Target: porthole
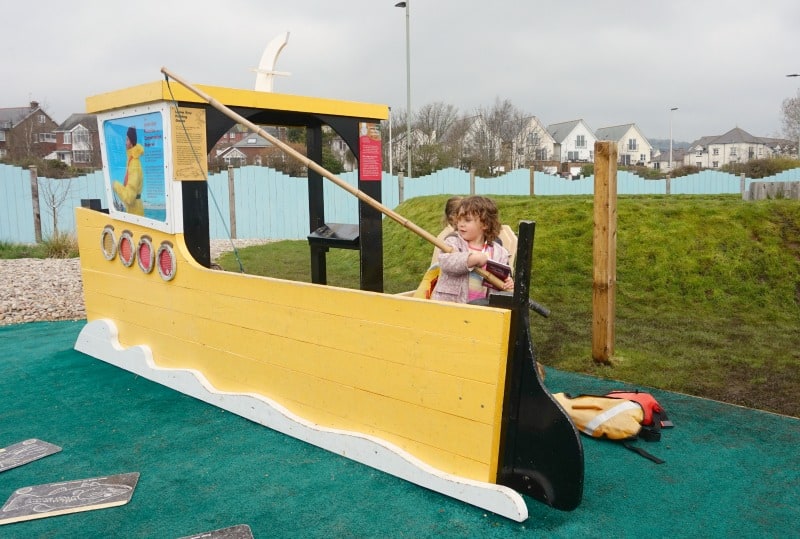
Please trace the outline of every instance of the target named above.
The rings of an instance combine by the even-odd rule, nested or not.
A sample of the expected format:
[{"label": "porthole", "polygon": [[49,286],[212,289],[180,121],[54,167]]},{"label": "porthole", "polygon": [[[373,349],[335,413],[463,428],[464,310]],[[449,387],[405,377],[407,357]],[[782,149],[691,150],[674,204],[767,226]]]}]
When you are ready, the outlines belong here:
[{"label": "porthole", "polygon": [[148,236],[143,236],[139,241],[137,251],[137,259],[139,267],[143,272],[148,274],[152,272],[154,265],[154,261],[155,255],[151,241]]},{"label": "porthole", "polygon": [[129,267],[132,265],[135,257],[135,249],[131,233],[128,231],[123,231],[119,240],[118,249],[120,260],[124,266]]},{"label": "porthole", "polygon": [[117,248],[116,240],[114,236],[114,231],[113,226],[107,225],[103,230],[101,237],[101,250],[105,259],[111,261],[116,256]]},{"label": "porthole", "polygon": [[176,271],[176,260],[172,245],[168,242],[163,242],[158,249],[156,256],[156,264],[159,274],[163,280],[168,281],[172,280],[174,278]]}]

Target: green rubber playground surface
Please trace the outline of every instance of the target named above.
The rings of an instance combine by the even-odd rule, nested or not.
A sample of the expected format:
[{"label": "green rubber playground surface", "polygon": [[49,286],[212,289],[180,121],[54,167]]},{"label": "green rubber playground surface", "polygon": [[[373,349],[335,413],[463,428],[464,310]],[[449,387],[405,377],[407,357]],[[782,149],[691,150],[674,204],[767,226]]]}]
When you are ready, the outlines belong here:
[{"label": "green rubber playground surface", "polygon": [[[20,487],[134,472],[141,474],[132,498],[126,505],[0,526],[0,537],[41,538],[72,537],[177,538],[246,523],[255,537],[474,537],[478,538],[533,537],[796,537],[800,515],[800,420],[673,393],[651,390],[675,424],[657,443],[636,442],[666,463],[657,465],[615,443],[583,437],[586,470],[583,502],[574,512],[558,512],[527,497],[530,519],[518,524],[288,437],[72,350],[85,321],[22,324],[0,328],[0,448],[34,437],[62,447],[61,452],[0,473],[0,506]],[[600,394],[633,386],[548,369],[546,384],[551,391]]]}]

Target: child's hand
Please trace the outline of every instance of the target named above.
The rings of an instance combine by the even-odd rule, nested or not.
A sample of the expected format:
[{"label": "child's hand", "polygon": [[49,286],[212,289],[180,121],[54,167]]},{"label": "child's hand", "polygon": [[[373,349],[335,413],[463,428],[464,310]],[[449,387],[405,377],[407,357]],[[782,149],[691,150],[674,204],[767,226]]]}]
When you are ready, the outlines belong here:
[{"label": "child's hand", "polygon": [[514,288],[514,282],[513,280],[509,275],[504,282],[504,284],[503,289],[507,291],[512,291]]},{"label": "child's hand", "polygon": [[482,252],[471,252],[468,257],[468,266],[471,268],[477,267],[481,267],[485,266],[489,258],[487,254]]}]

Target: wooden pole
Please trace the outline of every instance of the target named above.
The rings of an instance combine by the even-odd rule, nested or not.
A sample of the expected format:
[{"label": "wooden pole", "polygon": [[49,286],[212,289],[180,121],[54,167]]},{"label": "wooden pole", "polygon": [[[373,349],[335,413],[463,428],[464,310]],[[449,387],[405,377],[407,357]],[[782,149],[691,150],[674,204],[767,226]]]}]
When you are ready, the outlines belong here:
[{"label": "wooden pole", "polygon": [[530,175],[529,180],[529,194],[532,198],[535,194],[535,189],[534,191],[535,183],[535,172],[534,167],[529,167],[529,171]]},{"label": "wooden pole", "polygon": [[38,189],[38,176],[37,167],[34,165],[29,166],[31,192],[32,198],[32,205],[35,239],[36,243],[41,243],[42,241],[41,215],[40,210],[40,203]]},{"label": "wooden pole", "polygon": [[404,174],[403,172],[399,172],[398,179],[398,203],[402,203],[404,200]]},{"label": "wooden pole", "polygon": [[[360,190],[352,186],[314,161],[305,156],[218,101],[213,97],[192,85],[170,71],[166,67],[162,67],[161,72],[168,77],[173,79],[192,92],[207,102],[215,109],[267,140],[290,156],[301,162],[305,166],[323,176],[369,205],[418,235],[444,252],[452,252],[452,247],[443,241],[379,202]],[[497,287],[502,290],[504,284],[496,276],[481,268],[475,268],[476,272]]]},{"label": "wooden pole", "polygon": [[234,178],[235,180],[234,168],[232,165],[228,165],[228,179],[229,201],[230,234],[232,239],[237,239],[237,232],[235,203],[235,185]]},{"label": "wooden pole", "polygon": [[595,362],[609,364],[614,351],[615,323],[616,255],[617,221],[617,144],[609,141],[596,141],[595,146],[594,217],[593,250],[593,312],[592,357]]}]

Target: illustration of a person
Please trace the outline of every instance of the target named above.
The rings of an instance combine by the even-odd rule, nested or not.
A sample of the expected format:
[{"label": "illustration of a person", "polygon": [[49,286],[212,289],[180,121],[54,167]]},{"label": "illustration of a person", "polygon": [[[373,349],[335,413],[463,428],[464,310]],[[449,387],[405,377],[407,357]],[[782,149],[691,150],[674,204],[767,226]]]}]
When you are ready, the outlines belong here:
[{"label": "illustration of a person", "polygon": [[140,159],[144,152],[143,146],[137,143],[137,133],[135,128],[131,126],[127,130],[125,143],[126,147],[127,159],[126,171],[123,183],[114,180],[113,187],[113,191],[117,195],[124,205],[125,211],[132,214],[144,216],[144,207],[141,199],[141,195],[143,187],[143,171]]}]

